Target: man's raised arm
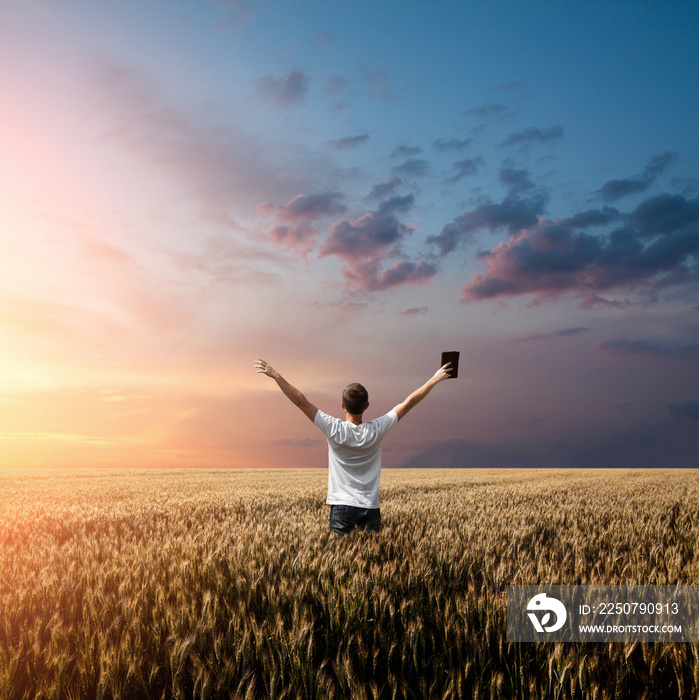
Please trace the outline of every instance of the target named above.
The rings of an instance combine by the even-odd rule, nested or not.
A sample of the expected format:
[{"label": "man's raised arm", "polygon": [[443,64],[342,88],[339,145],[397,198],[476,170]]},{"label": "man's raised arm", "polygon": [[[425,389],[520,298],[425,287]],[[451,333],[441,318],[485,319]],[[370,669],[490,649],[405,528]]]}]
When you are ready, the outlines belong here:
[{"label": "man's raised arm", "polygon": [[425,398],[438,383],[449,378],[448,369],[452,363],[448,363],[443,366],[422,386],[411,394],[400,404],[392,409],[396,412],[399,421],[416,405]]},{"label": "man's raised arm", "polygon": [[315,421],[315,417],[318,410],[317,407],[310,403],[302,393],[288,382],[270,365],[259,357],[254,364],[257,373],[262,373],[274,379],[284,394],[288,397],[290,401],[300,409],[311,421]]}]

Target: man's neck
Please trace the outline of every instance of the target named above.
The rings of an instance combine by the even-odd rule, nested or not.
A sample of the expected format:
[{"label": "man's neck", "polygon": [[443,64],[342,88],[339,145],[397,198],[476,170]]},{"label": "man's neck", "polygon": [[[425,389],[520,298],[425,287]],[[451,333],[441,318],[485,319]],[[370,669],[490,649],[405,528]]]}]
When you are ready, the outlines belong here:
[{"label": "man's neck", "polygon": [[358,416],[352,415],[348,413],[346,413],[346,421],[358,425],[362,424],[363,420],[363,414]]}]

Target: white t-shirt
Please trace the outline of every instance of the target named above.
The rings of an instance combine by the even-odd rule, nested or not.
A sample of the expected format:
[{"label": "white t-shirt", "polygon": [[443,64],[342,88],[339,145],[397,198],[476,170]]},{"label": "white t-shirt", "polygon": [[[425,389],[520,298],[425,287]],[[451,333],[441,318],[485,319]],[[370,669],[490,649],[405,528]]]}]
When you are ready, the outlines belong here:
[{"label": "white t-shirt", "polygon": [[358,425],[328,415],[318,409],[314,422],[326,436],[329,449],[329,473],[327,503],[335,505],[349,505],[364,508],[379,508],[379,483],[381,464],[381,444],[384,437],[396,423],[398,418],[394,410],[374,420]]}]

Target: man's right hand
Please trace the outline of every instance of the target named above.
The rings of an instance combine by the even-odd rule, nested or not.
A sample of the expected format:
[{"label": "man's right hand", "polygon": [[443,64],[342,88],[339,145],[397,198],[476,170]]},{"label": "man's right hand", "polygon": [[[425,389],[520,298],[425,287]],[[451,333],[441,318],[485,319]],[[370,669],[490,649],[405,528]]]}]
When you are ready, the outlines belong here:
[{"label": "man's right hand", "polygon": [[271,365],[262,359],[258,358],[254,364],[255,369],[257,373],[262,373],[272,378],[276,378],[278,374]]},{"label": "man's right hand", "polygon": [[400,421],[411,409],[425,398],[436,384],[449,378],[448,368],[451,366],[451,361],[443,366],[421,387],[415,391],[400,404],[393,408],[397,415]]}]

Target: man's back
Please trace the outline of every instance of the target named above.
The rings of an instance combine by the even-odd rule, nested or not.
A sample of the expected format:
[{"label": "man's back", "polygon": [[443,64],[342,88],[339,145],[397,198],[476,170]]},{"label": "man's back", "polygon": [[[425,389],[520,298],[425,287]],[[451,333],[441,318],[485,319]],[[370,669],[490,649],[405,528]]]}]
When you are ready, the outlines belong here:
[{"label": "man's back", "polygon": [[333,505],[349,505],[364,508],[379,508],[379,483],[381,464],[381,445],[384,437],[397,421],[397,414],[392,410],[383,416],[368,422],[357,425],[349,421],[343,421],[318,410],[314,422],[326,436],[329,450],[329,474],[327,503]]}]

